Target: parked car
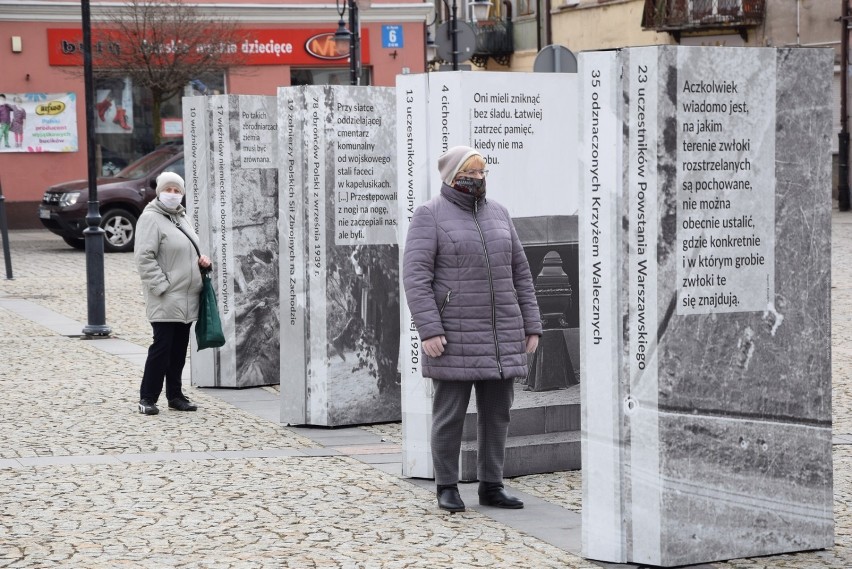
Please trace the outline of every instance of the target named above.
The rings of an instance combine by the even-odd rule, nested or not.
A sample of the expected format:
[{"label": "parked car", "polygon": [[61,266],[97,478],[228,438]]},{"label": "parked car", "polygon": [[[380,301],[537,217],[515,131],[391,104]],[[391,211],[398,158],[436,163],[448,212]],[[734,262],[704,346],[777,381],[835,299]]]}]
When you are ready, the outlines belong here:
[{"label": "parked car", "polygon": [[[97,183],[98,197],[101,220],[100,226],[104,229],[104,246],[106,252],[125,252],[133,250],[136,222],[143,209],[156,195],[153,182],[161,172],[172,171],[184,177],[184,159],[182,145],[164,145],[137,160],[118,172],[115,176],[98,178]],[[85,249],[83,230],[87,227],[86,218],[88,207],[88,180],[76,180],[53,185],[45,192],[38,213],[43,225],[52,232],[60,236],[69,245],[78,249]]]}]

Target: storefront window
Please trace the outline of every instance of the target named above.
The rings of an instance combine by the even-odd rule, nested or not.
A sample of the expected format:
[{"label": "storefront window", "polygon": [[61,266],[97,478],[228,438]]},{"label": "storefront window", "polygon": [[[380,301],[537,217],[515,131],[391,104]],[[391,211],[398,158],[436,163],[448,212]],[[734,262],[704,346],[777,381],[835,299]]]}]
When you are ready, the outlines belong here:
[{"label": "storefront window", "polygon": [[[101,74],[95,76],[95,134],[99,151],[102,175],[113,175],[138,158],[152,151],[155,147],[151,95],[148,89],[134,85],[130,77],[111,74]],[[224,73],[193,79],[183,92],[163,102],[160,108],[161,119],[182,119],[181,96],[203,94],[208,95],[225,93]],[[161,143],[180,142],[181,136],[172,138],[163,137]]]},{"label": "storefront window", "polygon": [[[316,68],[312,69],[291,69],[291,86],[306,85],[350,85],[350,72],[349,68]],[[369,67],[362,67],[360,85],[371,85],[371,71]]]}]

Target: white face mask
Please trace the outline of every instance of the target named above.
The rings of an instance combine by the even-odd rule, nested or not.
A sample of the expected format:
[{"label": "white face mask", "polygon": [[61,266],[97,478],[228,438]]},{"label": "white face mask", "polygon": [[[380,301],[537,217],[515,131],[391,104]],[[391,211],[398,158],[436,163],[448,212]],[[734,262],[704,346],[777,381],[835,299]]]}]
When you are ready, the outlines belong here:
[{"label": "white face mask", "polygon": [[176,209],[181,203],[183,195],[179,193],[162,192],[159,196],[159,199],[167,209]]}]

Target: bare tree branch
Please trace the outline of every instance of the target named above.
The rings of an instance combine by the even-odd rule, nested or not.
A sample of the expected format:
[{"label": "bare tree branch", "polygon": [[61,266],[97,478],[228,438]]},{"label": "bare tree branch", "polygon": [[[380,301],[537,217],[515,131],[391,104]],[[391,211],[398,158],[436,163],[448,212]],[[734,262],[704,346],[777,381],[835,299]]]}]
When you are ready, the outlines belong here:
[{"label": "bare tree branch", "polygon": [[93,61],[99,73],[130,77],[134,84],[151,90],[154,109],[155,142],[159,142],[159,108],[161,103],[180,93],[191,80],[212,73],[221,73],[229,67],[243,65],[245,58],[238,46],[249,38],[234,22],[220,18],[213,18],[203,14],[198,6],[186,3],[182,0],[128,0],[124,5],[104,13],[93,35],[106,46],[93,55]]}]

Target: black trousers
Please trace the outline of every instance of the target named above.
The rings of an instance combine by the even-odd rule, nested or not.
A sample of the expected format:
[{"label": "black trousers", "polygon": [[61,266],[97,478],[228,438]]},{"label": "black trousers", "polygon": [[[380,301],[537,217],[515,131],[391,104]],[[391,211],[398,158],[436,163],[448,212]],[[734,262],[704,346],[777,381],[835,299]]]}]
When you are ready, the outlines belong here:
[{"label": "black trousers", "polygon": [[166,385],[166,396],[169,400],[183,396],[181,386],[181,377],[185,362],[191,325],[179,322],[152,322],[153,334],[153,343],[149,348],[140,391],[140,399],[156,402],[162,391],[164,380]]}]

